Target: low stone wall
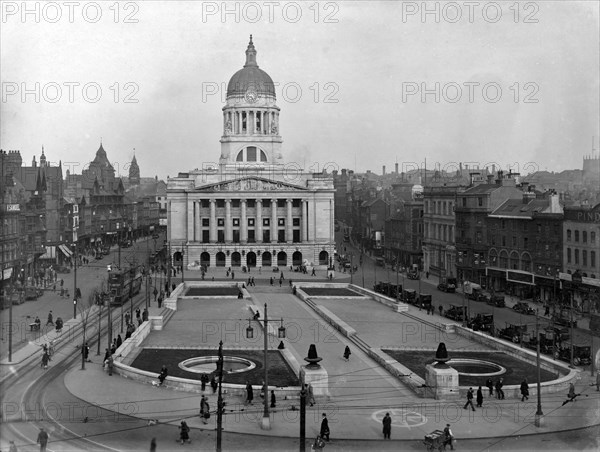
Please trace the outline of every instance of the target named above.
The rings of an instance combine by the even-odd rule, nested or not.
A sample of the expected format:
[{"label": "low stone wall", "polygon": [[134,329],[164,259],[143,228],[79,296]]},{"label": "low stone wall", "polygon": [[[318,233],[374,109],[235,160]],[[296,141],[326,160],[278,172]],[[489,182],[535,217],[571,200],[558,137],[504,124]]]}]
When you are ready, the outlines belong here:
[{"label": "low stone wall", "polygon": [[334,314],[330,311],[324,307],[316,305],[315,309],[323,319],[327,321],[331,325],[345,336],[349,338],[356,334],[356,330],[351,327],[346,323],[340,319]]},{"label": "low stone wall", "polygon": [[353,284],[349,284],[348,288],[364,295],[375,300],[376,301],[392,308],[398,312],[403,312],[408,311],[408,305],[402,302],[398,302],[394,299],[370,290],[361,287]]}]

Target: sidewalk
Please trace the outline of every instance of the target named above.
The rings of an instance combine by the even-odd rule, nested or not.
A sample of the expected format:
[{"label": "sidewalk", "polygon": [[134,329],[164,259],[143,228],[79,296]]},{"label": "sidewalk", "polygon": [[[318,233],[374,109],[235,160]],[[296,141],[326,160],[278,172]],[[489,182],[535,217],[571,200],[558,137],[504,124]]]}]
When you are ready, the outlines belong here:
[{"label": "sidewalk", "polygon": [[[329,375],[330,400],[307,408],[307,437],[314,437],[318,432],[321,412],[327,412],[333,439],[382,441],[381,420],[386,411],[392,415],[394,437],[406,440],[422,440],[425,435],[450,423],[457,438],[487,438],[544,433],[569,430],[600,423],[598,408],[600,394],[592,387],[590,375],[583,375],[576,388],[581,394],[575,403],[562,404],[566,399],[566,394],[543,395],[544,425],[538,428],[532,424],[536,406],[535,399],[522,403],[517,399],[499,401],[485,397],[484,408],[474,412],[463,410],[464,400],[446,402],[420,398],[384,371],[351,342],[330,328],[306,305],[290,294],[262,294],[254,300],[255,305],[268,301],[270,315],[292,319],[303,334],[295,342],[285,344],[301,363],[310,343],[317,342],[317,350]],[[184,417],[193,429],[215,429],[215,414],[205,427],[197,416],[201,396],[143,384],[116,376],[108,376],[97,363],[89,364],[85,379],[80,377],[82,371],[74,369],[66,375],[65,384],[71,393],[91,403],[115,410],[136,404],[136,417],[174,424]],[[225,430],[252,435],[298,437],[298,400],[281,400],[271,416],[272,430],[261,430],[262,406],[258,397],[252,407],[245,407],[239,397],[228,397],[224,422]],[[378,324],[377,328],[368,327],[368,342],[388,343],[399,331],[399,322],[407,321],[405,317],[378,303],[352,300],[352,317],[342,319],[352,326],[361,319],[369,319]],[[213,304],[203,303],[202,318],[208,320],[229,318],[227,313],[243,307],[233,301],[216,300]],[[181,322],[173,322],[178,324],[177,331],[169,323],[161,333],[160,343],[185,339],[188,345],[202,347],[198,338],[181,331]],[[181,315],[192,323],[190,305],[182,304]],[[340,355],[345,345],[351,346],[352,354],[348,363]],[[216,406],[216,397],[209,388],[207,393],[212,411]],[[427,315],[414,308],[410,314],[418,317]],[[315,329],[324,332],[318,339],[314,337]],[[385,318],[394,318],[394,322],[380,321]],[[246,346],[241,338],[237,346]],[[235,331],[228,325],[226,331]],[[430,348],[434,344],[422,344]]]}]

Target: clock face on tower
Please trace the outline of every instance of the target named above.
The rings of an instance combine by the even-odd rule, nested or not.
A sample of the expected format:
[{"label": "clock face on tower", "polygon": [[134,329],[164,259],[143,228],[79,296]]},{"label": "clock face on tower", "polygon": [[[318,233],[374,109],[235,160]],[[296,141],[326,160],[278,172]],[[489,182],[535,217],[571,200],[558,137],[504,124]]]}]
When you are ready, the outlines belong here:
[{"label": "clock face on tower", "polygon": [[246,101],[250,103],[255,103],[258,99],[258,94],[256,90],[252,87],[250,87],[246,90],[245,97]]}]

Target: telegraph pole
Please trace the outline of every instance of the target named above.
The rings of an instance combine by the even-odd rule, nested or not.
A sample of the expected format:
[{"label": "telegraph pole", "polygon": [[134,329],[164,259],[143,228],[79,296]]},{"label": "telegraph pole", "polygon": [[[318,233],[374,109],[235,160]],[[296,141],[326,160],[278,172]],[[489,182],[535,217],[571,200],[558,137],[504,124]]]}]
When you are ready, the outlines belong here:
[{"label": "telegraph pole", "polygon": [[540,356],[540,348],[539,325],[539,313],[536,309],[536,355],[537,377],[537,410],[535,414],[535,426],[539,428],[542,424],[542,417],[543,415],[541,403],[541,379]]},{"label": "telegraph pole", "polygon": [[223,343],[222,341],[219,342],[218,357],[218,370],[219,378],[218,389],[217,412],[217,425],[216,448],[216,452],[222,452],[222,420],[223,406],[222,391],[223,369],[223,353],[222,349]]}]

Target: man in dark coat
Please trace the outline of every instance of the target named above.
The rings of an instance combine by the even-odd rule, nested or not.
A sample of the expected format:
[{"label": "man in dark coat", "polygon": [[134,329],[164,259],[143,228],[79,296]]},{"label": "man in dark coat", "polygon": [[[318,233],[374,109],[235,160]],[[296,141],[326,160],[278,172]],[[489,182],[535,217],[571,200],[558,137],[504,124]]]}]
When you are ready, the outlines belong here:
[{"label": "man in dark coat", "polygon": [[468,389],[466,397],[467,397],[467,401],[465,405],[464,404],[464,409],[468,409],[466,408],[470,405],[472,409],[472,411],[475,411],[475,409],[473,405],[473,389],[471,388]]},{"label": "man in dark coat", "polygon": [[497,382],[495,386],[496,391],[497,395],[497,398],[502,400],[505,398],[504,393],[502,389],[503,385],[503,380],[501,377]]},{"label": "man in dark coat", "polygon": [[477,407],[482,407],[483,399],[482,387],[480,386],[479,385],[476,396]]},{"label": "man in dark coat", "polygon": [[37,443],[40,444],[40,452],[45,452],[46,450],[47,445],[49,437],[48,433],[43,429],[45,428],[40,428],[40,431],[37,438]]},{"label": "man in dark coat", "polygon": [[521,401],[523,402],[526,400],[528,400],[529,392],[527,379],[525,378],[521,384],[520,386],[520,390],[522,397]]},{"label": "man in dark coat", "polygon": [[488,378],[486,382],[486,385],[489,390],[489,396],[493,396],[493,390],[494,386],[493,382],[491,378]]},{"label": "man in dark coat", "polygon": [[328,420],[326,416],[326,413],[322,413],[322,419],[320,431],[320,436],[326,440],[328,443],[329,441],[330,431],[328,425]]},{"label": "man in dark coat", "polygon": [[252,404],[253,400],[253,390],[252,386],[248,381],[246,387],[247,394],[246,403],[248,404]]},{"label": "man in dark coat", "polygon": [[382,421],[383,427],[383,431],[384,439],[390,439],[391,433],[391,428],[392,420],[388,411]]}]

